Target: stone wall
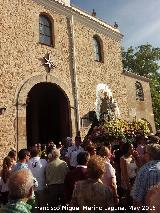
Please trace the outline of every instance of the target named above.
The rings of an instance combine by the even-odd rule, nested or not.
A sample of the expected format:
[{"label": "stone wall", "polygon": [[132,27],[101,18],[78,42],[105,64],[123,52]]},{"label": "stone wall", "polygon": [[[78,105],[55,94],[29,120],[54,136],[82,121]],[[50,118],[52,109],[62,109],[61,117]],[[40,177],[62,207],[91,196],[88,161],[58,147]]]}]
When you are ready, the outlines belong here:
[{"label": "stone wall", "polygon": [[[133,75],[128,76],[124,74],[125,78],[125,82],[127,90],[128,107],[129,117],[131,121],[134,115],[138,119],[143,119],[147,120],[150,124],[154,133],[155,133],[155,129],[154,116],[152,106],[152,102],[150,90],[150,87],[148,79],[145,79],[143,80],[137,76],[133,74]],[[143,88],[144,96],[144,101],[136,100],[136,89],[135,85],[136,81],[140,82]]]},{"label": "stone wall", "polygon": [[[122,65],[120,43],[110,37],[89,28],[83,24],[75,20],[75,36],[76,58],[77,71],[78,85],[78,93],[79,101],[80,117],[82,117],[90,111],[95,110],[96,92],[96,88],[99,83],[103,83],[108,85],[111,90],[113,94],[113,98],[116,100],[120,110],[121,115],[125,120],[128,116],[128,105],[126,97],[126,87],[124,81],[124,77],[122,74]],[[103,42],[104,62],[98,62],[94,60],[93,41],[93,35],[98,35]],[[81,130],[87,132],[88,128]]]},{"label": "stone wall", "polygon": [[[133,74],[130,73],[129,75],[124,73],[125,78],[125,82],[127,89],[127,96],[129,108],[128,106],[128,109],[130,121],[133,117],[134,116],[136,116],[137,119],[143,119],[149,122],[152,128],[152,130],[155,134],[155,129],[154,116],[152,106],[152,101],[151,94],[150,90],[149,79],[146,79],[137,75]],[[135,85],[136,81],[140,82],[142,86],[144,94],[144,101],[136,100],[136,89]]]},{"label": "stone wall", "polygon": [[[24,84],[30,79],[31,86],[39,82],[39,75],[42,82],[46,81],[56,83],[58,78],[59,85],[60,84],[69,98],[71,107],[74,108],[72,88],[70,63],[69,40],[68,27],[67,18],[63,15],[47,9],[45,7],[30,0],[23,0],[21,1],[17,0],[6,1],[0,0],[0,4],[4,7],[0,7],[1,33],[1,46],[0,53],[1,57],[0,64],[1,68],[0,77],[0,107],[5,106],[6,110],[5,114],[0,116],[0,158],[3,158],[10,149],[12,147],[16,148],[17,130],[16,131],[17,118],[17,104],[18,102],[19,127],[23,127],[18,130],[21,137],[19,144],[20,148],[26,144],[25,125],[26,113],[25,109],[26,95],[29,91],[30,86]],[[54,34],[55,44],[53,48],[39,43],[39,14],[43,12],[46,13],[53,18],[54,24]],[[48,53],[49,53],[56,67],[50,74],[47,75],[46,68],[43,64],[43,57]],[[74,117],[74,110],[72,110],[73,129],[73,133],[75,133]],[[32,81],[32,77],[36,78],[37,80]],[[24,98],[19,99],[19,95]],[[23,91],[22,88],[26,88]],[[65,88],[62,86],[66,85]]]}]

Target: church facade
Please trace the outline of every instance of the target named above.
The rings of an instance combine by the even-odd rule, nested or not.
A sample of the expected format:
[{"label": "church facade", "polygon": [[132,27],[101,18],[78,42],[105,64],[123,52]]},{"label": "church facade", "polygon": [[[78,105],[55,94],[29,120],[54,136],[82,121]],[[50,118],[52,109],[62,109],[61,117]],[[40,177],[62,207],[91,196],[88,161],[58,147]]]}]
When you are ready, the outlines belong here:
[{"label": "church facade", "polygon": [[47,143],[48,140],[53,139],[59,141],[68,136],[75,136],[77,131],[80,131],[83,137],[90,127],[86,123],[88,112],[96,110],[96,93],[98,85],[102,84],[109,88],[113,97],[117,104],[120,112],[120,116],[125,119],[131,119],[135,116],[147,120],[153,132],[155,131],[154,118],[149,83],[148,79],[123,71],[121,53],[121,41],[123,36],[116,27],[111,26],[91,15],[71,5],[69,0],[64,1],[48,0],[12,0],[8,1],[0,0],[1,4],[0,19],[2,20],[1,29],[1,44],[0,97],[0,155],[2,159],[11,147],[18,150],[36,143]]}]

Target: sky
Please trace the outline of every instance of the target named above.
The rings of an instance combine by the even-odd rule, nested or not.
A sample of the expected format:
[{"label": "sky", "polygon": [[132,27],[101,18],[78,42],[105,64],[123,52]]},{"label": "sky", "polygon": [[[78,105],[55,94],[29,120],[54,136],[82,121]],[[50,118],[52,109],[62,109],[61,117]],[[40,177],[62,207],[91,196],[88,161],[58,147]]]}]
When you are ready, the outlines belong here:
[{"label": "sky", "polygon": [[140,45],[148,43],[156,47],[160,47],[160,11],[159,13],[160,7],[160,0],[71,0],[71,3],[77,6],[90,13],[91,13],[94,7],[97,14],[97,18],[103,19],[106,22],[111,25],[114,25],[115,20],[118,23],[120,32],[125,36],[122,41],[122,45],[126,48],[131,46],[136,47]]}]

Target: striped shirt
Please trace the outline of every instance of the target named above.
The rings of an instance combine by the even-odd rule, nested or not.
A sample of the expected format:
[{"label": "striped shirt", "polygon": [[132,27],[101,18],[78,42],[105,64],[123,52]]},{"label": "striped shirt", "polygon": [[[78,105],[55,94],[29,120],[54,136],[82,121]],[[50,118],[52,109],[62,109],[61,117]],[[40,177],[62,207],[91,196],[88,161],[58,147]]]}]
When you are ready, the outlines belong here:
[{"label": "striped shirt", "polygon": [[134,184],[133,188],[131,192],[132,199],[143,204],[145,200],[146,195],[148,191],[151,187],[160,183],[160,160],[152,160],[145,164],[139,171]]}]

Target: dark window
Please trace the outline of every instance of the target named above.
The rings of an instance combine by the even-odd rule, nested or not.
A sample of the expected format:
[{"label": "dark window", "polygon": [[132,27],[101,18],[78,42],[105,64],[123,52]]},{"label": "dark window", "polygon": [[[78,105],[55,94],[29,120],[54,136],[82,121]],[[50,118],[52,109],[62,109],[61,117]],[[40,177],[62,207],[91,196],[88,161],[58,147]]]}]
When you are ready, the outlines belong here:
[{"label": "dark window", "polygon": [[135,85],[136,89],[136,100],[144,101],[144,95],[143,88],[140,82],[136,81]]},{"label": "dark window", "polygon": [[101,63],[102,59],[102,45],[100,40],[101,39],[96,36],[94,36],[93,39],[94,54],[94,57],[96,61],[100,61]]},{"label": "dark window", "polygon": [[45,15],[40,15],[39,20],[39,39],[40,43],[45,44],[51,46],[52,44],[52,26],[51,22],[48,17],[44,16]]}]

